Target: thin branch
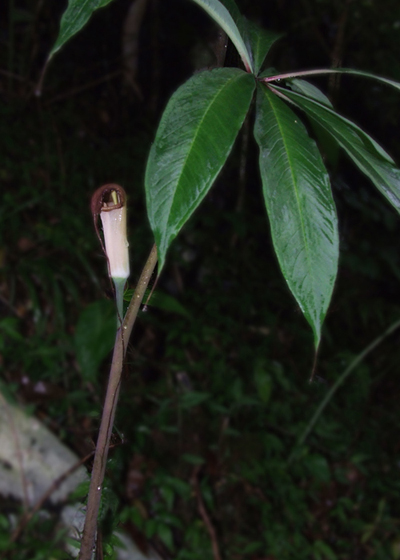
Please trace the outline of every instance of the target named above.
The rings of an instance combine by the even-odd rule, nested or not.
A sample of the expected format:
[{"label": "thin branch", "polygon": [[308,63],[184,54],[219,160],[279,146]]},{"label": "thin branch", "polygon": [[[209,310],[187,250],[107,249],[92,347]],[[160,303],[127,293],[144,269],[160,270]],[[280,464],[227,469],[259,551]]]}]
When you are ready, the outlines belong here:
[{"label": "thin branch", "polygon": [[288,465],[292,462],[296,455],[300,446],[302,445],[313,429],[319,418],[333,397],[336,392],[356,367],[380,344],[391,334],[400,327],[400,319],[391,325],[384,333],[373,340],[363,351],[359,353],[344,371],[337,379],[325,396],[317,408],[314,414],[304,430],[300,435],[288,459]]},{"label": "thin branch", "polygon": [[22,517],[18,525],[14,531],[10,539],[10,542],[15,542],[37,511],[42,507],[45,502],[59,487],[65,480],[83,464],[89,460],[94,455],[94,451],[75,463],[66,471],[56,479],[52,483],[47,490],[37,501],[33,508]]},{"label": "thin branch", "polygon": [[[44,102],[44,106],[47,107],[52,104],[61,100],[72,97],[77,95],[101,84],[107,81],[109,81],[122,74],[122,70],[117,70],[97,79],[91,81],[83,85],[75,87]],[[42,94],[35,93],[36,96],[40,96]]]},{"label": "thin branch", "polygon": [[26,81],[26,78],[24,77],[9,71],[2,69],[0,69],[0,74],[6,76],[15,80],[22,81]]},{"label": "thin branch", "polygon": [[17,317],[19,317],[17,309],[2,295],[0,293],[0,301],[4,306],[8,307],[13,314]]},{"label": "thin branch", "polygon": [[[341,66],[344,49],[345,37],[345,30],[348,18],[349,7],[351,0],[346,0],[344,9],[340,17],[334,45],[331,58],[333,68],[337,68]],[[332,100],[336,91],[339,87],[341,78],[341,74],[331,74],[329,78],[328,85],[329,96]]]},{"label": "thin branch", "polygon": [[201,492],[199,483],[198,476],[201,466],[197,466],[194,470],[192,477],[192,485],[194,489],[196,496],[199,513],[205,525],[210,537],[212,548],[214,560],[222,560],[219,548],[218,540],[216,531],[209,516],[203,500]]},{"label": "thin branch", "polygon": [[151,251],[138,283],[121,327],[117,332],[107,390],[95,454],[87,505],[86,515],[79,556],[79,560],[91,560],[94,546],[97,527],[97,520],[108,453],[114,420],[119,395],[124,357],[126,350],[124,340],[128,341],[148,284],[157,262],[157,250],[155,244]]}]

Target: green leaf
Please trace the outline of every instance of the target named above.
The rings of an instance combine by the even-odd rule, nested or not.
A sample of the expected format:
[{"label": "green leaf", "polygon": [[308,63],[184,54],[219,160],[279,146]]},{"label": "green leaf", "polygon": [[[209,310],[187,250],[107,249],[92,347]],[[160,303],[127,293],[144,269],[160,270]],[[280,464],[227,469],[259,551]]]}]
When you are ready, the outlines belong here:
[{"label": "green leaf", "polygon": [[[336,141],[324,128],[320,126],[316,120],[311,119],[311,124],[316,136],[319,147],[327,160],[334,169],[336,167],[339,157],[340,148]],[[300,93],[317,101],[333,109],[333,107],[327,96],[318,88],[305,80],[294,79],[292,80],[288,80],[287,85],[294,91]]]},{"label": "green leaf", "polygon": [[275,79],[276,74],[277,76],[277,71],[275,67],[267,67],[266,69],[261,72],[258,76],[258,78],[261,82],[265,82],[269,80],[268,79],[274,78]]},{"label": "green leaf", "polygon": [[210,394],[201,392],[193,391],[188,392],[182,395],[180,400],[180,404],[184,409],[188,409],[192,408],[201,404],[210,398]]},{"label": "green leaf", "polygon": [[[147,299],[150,295],[150,291],[148,288],[142,301],[149,306],[164,310],[170,312],[179,314],[188,318],[192,317],[186,308],[174,297],[159,290],[154,291],[149,301],[147,303]],[[124,301],[130,302],[131,298],[133,297],[134,291],[133,289],[129,289],[124,292]]]},{"label": "green leaf", "polygon": [[205,462],[203,458],[197,455],[186,453],[181,455],[181,459],[191,464],[196,465],[200,465],[204,463]]},{"label": "green leaf", "polygon": [[252,53],[254,69],[253,70],[255,75],[258,74],[268,53],[275,42],[283,36],[283,34],[279,34],[263,29],[256,24],[247,20],[244,20],[246,25],[246,42],[250,47]]},{"label": "green leaf", "polygon": [[[190,314],[184,306],[174,297],[170,295],[164,293],[160,291],[154,291],[147,305],[152,306],[170,312],[176,313],[186,317],[191,318]],[[143,300],[146,301],[146,299]]]},{"label": "green leaf", "polygon": [[319,343],[322,325],[331,297],[337,271],[338,253],[338,241],[337,218],[328,175],[314,141],[310,139],[304,126],[292,111],[266,88],[260,86],[257,93],[257,105],[255,129],[255,136],[260,148],[260,167],[265,201],[270,223],[273,243],[281,269],[291,291],[296,299],[313,330],[316,348]]},{"label": "green leaf", "polygon": [[256,361],[254,371],[254,381],[258,395],[261,400],[264,404],[268,404],[270,400],[273,384],[273,380],[271,375],[267,372],[265,359],[260,359]]},{"label": "green leaf", "polygon": [[312,478],[313,478],[320,482],[329,482],[331,478],[331,474],[329,464],[326,459],[323,455],[313,454],[305,457],[305,466],[309,472]]},{"label": "green leaf", "polygon": [[[25,340],[24,336],[20,333],[18,329],[19,325],[18,319],[14,317],[8,317],[0,320],[0,348],[3,348],[3,340],[6,345],[7,338],[17,341],[21,341]],[[4,333],[4,340],[1,334]]]},{"label": "green leaf", "polygon": [[82,29],[88,21],[94,11],[109,4],[112,0],[69,0],[67,8],[62,16],[58,38],[49,55],[48,60],[72,37]]},{"label": "green leaf", "polygon": [[160,273],[165,261],[165,256],[168,248],[182,227],[205,197],[225,162],[229,154],[249,108],[255,85],[253,76],[237,69],[225,68],[202,72],[194,76],[178,89],[170,100],[163,114],[147,164],[145,181],[148,217],[154,234],[158,252]]},{"label": "green leaf", "polygon": [[170,551],[174,549],[174,543],[173,536],[171,528],[167,525],[162,523],[158,523],[160,524],[157,524],[157,529],[156,533],[157,535]]},{"label": "green leaf", "polygon": [[174,501],[175,497],[175,493],[173,489],[168,486],[163,485],[160,489],[161,494],[163,497],[167,505],[168,510],[171,511],[173,510]]},{"label": "green leaf", "polygon": [[76,501],[81,500],[87,496],[89,491],[90,481],[91,480],[85,480],[78,485],[68,496],[68,500],[72,503]]},{"label": "green leaf", "polygon": [[311,124],[320,150],[323,155],[325,163],[329,163],[332,169],[335,170],[337,167],[338,162],[341,151],[341,149],[336,140],[327,132],[325,128],[321,127],[319,123],[315,119],[310,119]]},{"label": "green leaf", "polygon": [[298,79],[288,80],[288,86],[294,91],[304,95],[313,99],[316,101],[333,109],[333,105],[325,94],[318,88],[312,84],[307,81]]},{"label": "green leaf", "polygon": [[306,112],[307,116],[311,117],[330,133],[364,174],[368,177],[393,206],[400,212],[400,170],[396,167],[391,157],[370,136],[349,120],[317,102],[307,98],[302,95],[274,86],[273,90]]},{"label": "green leaf", "polygon": [[320,540],[316,540],[313,545],[313,550],[315,555],[317,555],[318,560],[337,560],[338,558],[337,556],[331,548],[331,547],[324,542]]},{"label": "green leaf", "polygon": [[113,346],[116,332],[116,326],[115,307],[114,303],[108,300],[103,300],[90,304],[80,315],[75,332],[74,342],[76,355],[84,380],[94,382],[96,379],[99,367],[101,363],[111,350]]},{"label": "green leaf", "polygon": [[232,0],[223,0],[222,2],[218,0],[193,0],[206,11],[219,26],[223,29],[237,49],[247,71],[252,73],[253,69],[253,63],[251,53],[244,40],[244,21],[234,1]]},{"label": "green leaf", "polygon": [[101,496],[98,518],[99,521],[103,521],[109,511],[114,515],[118,506],[118,498],[115,492],[109,487],[105,486],[103,489]]}]

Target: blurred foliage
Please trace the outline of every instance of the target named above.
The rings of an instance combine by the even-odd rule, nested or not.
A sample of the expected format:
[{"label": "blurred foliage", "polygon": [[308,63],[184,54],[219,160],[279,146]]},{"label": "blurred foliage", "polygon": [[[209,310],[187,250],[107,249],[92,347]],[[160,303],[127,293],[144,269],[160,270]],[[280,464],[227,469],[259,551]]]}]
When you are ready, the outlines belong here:
[{"label": "blurred foliage", "polygon": [[[159,288],[170,297],[167,310],[149,306],[134,331],[129,348],[102,510],[102,526],[107,558],[113,558],[113,528],[124,528],[144,550],[149,540],[165,557],[187,560],[213,558],[211,526],[223,557],[234,560],[297,559],[383,560],[400,558],[399,414],[399,333],[388,338],[360,365],[335,396],[305,443],[296,449],[296,442],[329,388],[355,356],[400,316],[399,283],[398,218],[368,183],[342,158],[330,168],[342,234],[339,277],[326,323],[314,383],[308,383],[313,363],[311,334],[282,279],[273,253],[254,162],[257,155],[253,141],[242,136],[220,180],[172,247]],[[1,387],[11,399],[30,407],[82,458],[91,451],[97,431],[108,370],[112,315],[106,265],[93,230],[88,204],[94,188],[109,181],[121,183],[129,194],[132,289],[152,244],[144,208],[143,173],[148,150],[161,112],[171,92],[202,64],[212,64],[212,41],[216,31],[196,6],[182,0],[150,1],[141,27],[135,90],[124,80],[121,61],[121,30],[131,1],[119,0],[97,13],[86,29],[54,58],[45,79],[41,98],[32,95],[45,57],[54,42],[63,5],[47,0],[9,0],[0,5],[0,186],[0,351]],[[400,79],[399,48],[400,7],[394,1],[278,0],[268,3],[241,1],[244,13],[287,36],[274,50],[273,64],[281,70],[332,65],[337,52],[342,64]],[[335,83],[323,78],[316,80],[340,109],[377,137],[395,158],[400,158],[397,130],[400,104],[398,96],[378,85],[349,77]],[[15,543],[9,538],[21,514],[20,505],[3,499],[0,506],[0,555],[18,560],[66,557],[56,511],[46,510],[34,517]],[[245,167],[245,180],[241,182],[238,164]],[[236,55],[229,50],[227,64]],[[90,333],[89,317],[95,322]]]}]

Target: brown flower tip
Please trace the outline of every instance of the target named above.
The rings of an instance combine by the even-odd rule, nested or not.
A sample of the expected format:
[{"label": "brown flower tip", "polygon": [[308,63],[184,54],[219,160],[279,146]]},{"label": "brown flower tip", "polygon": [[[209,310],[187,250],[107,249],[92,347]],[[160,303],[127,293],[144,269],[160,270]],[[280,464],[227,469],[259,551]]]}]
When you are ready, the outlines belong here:
[{"label": "brown flower tip", "polygon": [[126,202],[126,194],[124,190],[120,185],[114,184],[106,184],[96,190],[92,196],[91,203],[91,211],[95,222],[102,211],[108,211],[120,208],[124,206]]}]

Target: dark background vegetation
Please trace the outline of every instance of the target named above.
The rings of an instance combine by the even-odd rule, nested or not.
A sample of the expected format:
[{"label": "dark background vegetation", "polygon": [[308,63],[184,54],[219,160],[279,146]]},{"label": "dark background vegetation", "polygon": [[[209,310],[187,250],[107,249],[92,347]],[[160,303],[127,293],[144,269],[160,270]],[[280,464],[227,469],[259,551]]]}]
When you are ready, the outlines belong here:
[{"label": "dark background vegetation", "polygon": [[[324,330],[314,383],[308,383],[314,357],[311,332],[282,278],[273,251],[256,168],[257,149],[251,137],[246,145],[246,125],[225,168],[206,200],[173,244],[158,288],[177,299],[187,314],[153,308],[141,315],[131,340],[107,478],[112,512],[103,528],[104,540],[118,523],[131,533],[142,548],[149,539],[162,555],[181,560],[214,559],[216,543],[223,558],[235,560],[400,559],[399,333],[390,336],[356,369],[332,399],[304,444],[295,443],[331,386],[355,356],[400,316],[399,220],[395,212],[345,158],[326,155],[339,217],[341,249],[338,279]],[[172,92],[197,70],[214,64],[212,47],[217,31],[207,16],[193,3],[183,0],[150,0],[140,28],[134,86],[125,79],[121,49],[122,31],[131,0],[117,0],[95,14],[88,26],[55,56],[45,76],[41,98],[33,94],[43,64],[57,36],[59,21],[66,3],[47,0],[7,0],[0,4],[0,359],[2,391],[14,402],[29,406],[81,458],[94,448],[110,358],[98,363],[109,347],[110,316],[114,322],[109,282],[89,210],[90,195],[99,186],[110,181],[123,185],[129,196],[129,231],[133,288],[153,242],[145,211],[143,177],[147,154],[162,112]],[[400,80],[400,5],[392,0],[276,0],[269,2],[240,1],[242,12],[269,29],[285,33],[266,63],[283,71],[336,65],[361,69]],[[337,109],[368,131],[400,162],[399,94],[371,81],[347,76],[335,81],[320,77],[312,81],[330,95]],[[34,519],[16,543],[13,559],[50,558],[40,547],[53,543],[52,557],[64,557],[51,523],[45,528]],[[8,514],[20,512],[17,504],[0,502],[2,545],[7,551]],[[93,358],[86,368],[81,353],[86,344]],[[238,65],[233,49],[228,50],[227,65]],[[91,334],[92,318],[104,338]]]}]

